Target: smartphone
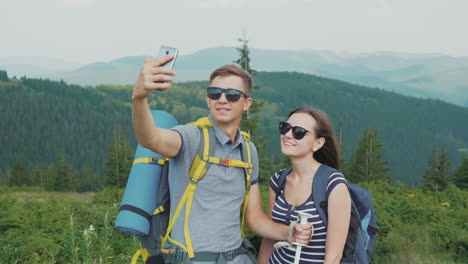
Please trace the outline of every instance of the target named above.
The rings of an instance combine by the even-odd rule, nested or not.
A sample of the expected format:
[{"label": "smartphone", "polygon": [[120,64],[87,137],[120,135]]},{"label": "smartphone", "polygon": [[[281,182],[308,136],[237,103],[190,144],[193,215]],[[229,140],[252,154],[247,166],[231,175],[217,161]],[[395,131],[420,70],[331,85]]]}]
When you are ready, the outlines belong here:
[{"label": "smartphone", "polygon": [[161,46],[158,53],[156,57],[158,59],[167,56],[173,56],[173,59],[170,61],[160,66],[165,67],[172,69],[173,69],[175,63],[179,50],[176,48],[165,46]]}]

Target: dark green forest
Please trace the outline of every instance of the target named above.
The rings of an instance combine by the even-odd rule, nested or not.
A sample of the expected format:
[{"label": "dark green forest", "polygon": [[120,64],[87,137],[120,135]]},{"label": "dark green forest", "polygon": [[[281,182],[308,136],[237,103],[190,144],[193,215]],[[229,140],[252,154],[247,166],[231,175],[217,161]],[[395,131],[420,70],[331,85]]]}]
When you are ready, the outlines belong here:
[{"label": "dark green forest", "polygon": [[[259,125],[259,136],[266,136],[266,152],[272,165],[283,162],[278,143],[277,123],[286,118],[289,111],[299,106],[308,105],[322,109],[329,114],[337,128],[339,123],[344,162],[348,162],[366,128],[376,128],[383,146],[383,159],[388,163],[390,177],[411,186],[421,185],[426,165],[434,147],[442,148],[446,151],[451,162],[450,173],[460,165],[463,153],[457,150],[468,147],[468,109],[441,101],[409,97],[375,88],[369,88],[307,74],[291,72],[258,72],[254,82],[262,88],[255,91],[254,98],[264,100],[265,104],[258,115]],[[83,87],[62,82],[24,78],[0,82],[0,109],[2,124],[0,131],[0,167],[5,174],[19,160],[28,166],[35,165],[45,166],[58,162],[61,152],[74,170],[78,178],[83,177],[85,167],[101,174],[105,169],[105,160],[113,141],[115,129],[120,126],[124,137],[128,142],[131,150],[135,150],[136,142],[131,121],[131,86],[103,85],[92,87]],[[189,122],[208,113],[204,97],[206,82],[176,83],[169,91],[153,93],[149,101],[151,108],[166,111],[174,115],[181,124]],[[272,173],[264,171],[265,176]],[[6,181],[4,176],[0,183]]]},{"label": "dark green forest", "polygon": [[[25,78],[9,79],[6,74],[0,78],[0,110],[2,123],[0,132],[0,263],[129,263],[139,244],[138,237],[120,233],[113,229],[132,161],[136,143],[131,121],[131,86],[104,85],[92,87],[83,87],[55,81]],[[333,120],[342,149],[345,174],[349,180],[369,190],[372,194],[379,228],[373,263],[391,264],[395,263],[466,264],[468,257],[468,190],[468,156],[457,150],[468,148],[468,109],[435,100],[424,100],[310,75],[288,72],[269,73],[260,72],[255,75],[257,87],[254,97],[265,101],[258,114],[259,126],[258,137],[265,136],[268,142],[265,148],[267,169],[261,172],[260,188],[264,207],[268,196],[266,180],[273,171],[290,165],[279,153],[277,122],[286,118],[288,112],[298,106],[309,105],[324,109]],[[166,92],[154,92],[149,99],[151,108],[166,111],[174,115],[180,123],[186,123],[208,114],[204,98],[206,82],[177,83]],[[248,231],[248,236],[258,248],[261,239]]]}]

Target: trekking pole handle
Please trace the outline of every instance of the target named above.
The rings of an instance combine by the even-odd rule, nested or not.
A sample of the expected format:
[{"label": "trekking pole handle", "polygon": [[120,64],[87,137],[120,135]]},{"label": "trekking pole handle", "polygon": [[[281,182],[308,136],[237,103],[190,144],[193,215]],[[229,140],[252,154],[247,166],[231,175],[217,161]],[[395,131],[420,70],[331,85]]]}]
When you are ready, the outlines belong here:
[{"label": "trekking pole handle", "polygon": [[[300,257],[302,249],[302,244],[296,242],[294,243],[296,246],[296,251],[294,260],[294,264],[299,264]],[[312,215],[305,213],[299,212],[298,214],[299,220],[301,225],[307,223],[309,217],[312,217]]]}]

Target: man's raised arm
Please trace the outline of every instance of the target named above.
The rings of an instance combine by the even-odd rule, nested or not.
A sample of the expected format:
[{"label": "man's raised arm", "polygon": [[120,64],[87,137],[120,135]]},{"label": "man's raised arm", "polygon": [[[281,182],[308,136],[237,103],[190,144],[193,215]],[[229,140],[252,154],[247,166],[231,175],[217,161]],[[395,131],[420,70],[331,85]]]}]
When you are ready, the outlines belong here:
[{"label": "man's raised arm", "polygon": [[[163,90],[167,89],[171,86],[172,76],[175,76],[175,71],[159,66],[171,60],[173,56],[168,56],[160,59],[146,59],[133,90],[132,99],[133,110],[132,115],[136,136],[140,145],[166,157],[174,157],[180,150],[182,143],[181,137],[177,132],[167,129],[158,128],[154,123],[148,104],[147,99],[152,90]],[[158,120],[155,121],[157,125]]]}]

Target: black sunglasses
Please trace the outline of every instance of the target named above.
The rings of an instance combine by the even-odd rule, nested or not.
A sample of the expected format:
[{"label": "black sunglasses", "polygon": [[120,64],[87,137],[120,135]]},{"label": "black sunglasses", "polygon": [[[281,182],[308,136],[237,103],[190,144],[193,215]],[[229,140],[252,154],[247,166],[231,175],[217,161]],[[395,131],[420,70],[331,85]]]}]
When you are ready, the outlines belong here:
[{"label": "black sunglasses", "polygon": [[209,99],[216,100],[220,99],[221,95],[224,93],[228,102],[238,102],[242,94],[246,98],[248,98],[248,95],[243,92],[239,90],[233,89],[225,89],[217,87],[208,87],[207,90],[207,95]]},{"label": "black sunglasses", "polygon": [[291,128],[292,130],[292,134],[294,138],[298,140],[302,139],[305,135],[305,134],[309,132],[309,131],[302,127],[298,126],[296,126],[292,127],[289,123],[285,122],[279,122],[279,130],[280,134],[285,135]]}]

